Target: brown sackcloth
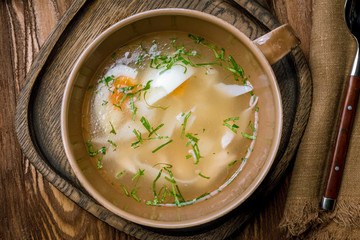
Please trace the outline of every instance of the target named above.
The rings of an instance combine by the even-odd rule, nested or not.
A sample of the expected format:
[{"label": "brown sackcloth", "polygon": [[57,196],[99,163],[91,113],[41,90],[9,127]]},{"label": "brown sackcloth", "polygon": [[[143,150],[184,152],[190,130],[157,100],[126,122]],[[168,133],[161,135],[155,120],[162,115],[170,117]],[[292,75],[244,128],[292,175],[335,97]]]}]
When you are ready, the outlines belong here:
[{"label": "brown sackcloth", "polygon": [[328,160],[340,105],[342,101],[342,93],[354,59],[356,47],[356,43],[350,34],[344,21],[344,0],[313,0],[313,9],[310,54],[310,67],[313,79],[313,103],[308,125],[296,156],[283,218],[280,224],[280,228],[285,231],[288,238],[329,240],[336,239],[360,239],[360,103],[356,115],[339,196],[334,212],[323,212],[319,210],[319,203],[321,199],[325,178],[327,174]]}]

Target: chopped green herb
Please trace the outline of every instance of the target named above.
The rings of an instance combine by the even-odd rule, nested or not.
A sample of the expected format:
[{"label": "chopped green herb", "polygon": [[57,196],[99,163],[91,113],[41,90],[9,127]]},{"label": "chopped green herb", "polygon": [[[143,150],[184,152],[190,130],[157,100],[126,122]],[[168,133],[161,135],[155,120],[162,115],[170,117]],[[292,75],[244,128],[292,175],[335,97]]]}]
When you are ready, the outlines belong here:
[{"label": "chopped green herb", "polygon": [[255,112],[259,112],[259,107],[256,107],[255,110]]},{"label": "chopped green herb", "polygon": [[109,83],[114,81],[115,78],[112,74],[111,76],[105,77],[99,81],[101,82],[99,83],[102,83],[106,85],[108,87],[109,87]]},{"label": "chopped green herb", "polygon": [[155,132],[157,131],[163,126],[165,125],[163,123],[161,124],[150,132],[149,133],[149,138],[154,132],[157,136],[159,135]]},{"label": "chopped green herb", "polygon": [[100,156],[97,162],[97,168],[99,169],[103,168],[102,161],[101,163],[103,156]]},{"label": "chopped green herb", "polygon": [[117,53],[115,51],[111,56],[111,58],[114,58],[115,57]]},{"label": "chopped green herb", "polygon": [[114,106],[120,108],[118,109],[122,110],[121,105],[128,95],[126,94],[124,94],[124,95],[121,100],[120,100],[118,104],[113,104]]},{"label": "chopped green herb", "polygon": [[244,162],[248,160],[248,158],[242,158],[241,160]]},{"label": "chopped green herb", "polygon": [[241,133],[243,137],[253,140],[257,139],[256,138],[256,136],[251,135],[241,132],[243,133]]},{"label": "chopped green herb", "polygon": [[154,108],[159,108],[163,110],[165,110],[169,107],[155,106],[151,105],[147,102],[146,98],[146,94],[147,92],[148,91],[144,92],[144,100],[147,106]]},{"label": "chopped green herb", "polygon": [[145,168],[144,170],[139,169],[139,171],[133,176],[132,180],[133,182],[136,178],[137,179],[135,185],[136,186],[141,176],[144,175]]},{"label": "chopped green herb", "polygon": [[190,116],[192,112],[190,110],[189,113],[185,116],[184,121],[182,125],[183,125],[181,136],[181,138],[184,138],[186,126],[187,125],[187,121]]},{"label": "chopped green herb", "polygon": [[147,54],[149,54],[149,53],[143,45],[141,44],[140,46],[143,51]]},{"label": "chopped green herb", "polygon": [[157,152],[159,150],[173,141],[174,140],[169,140],[169,141],[163,144],[151,152],[153,153]]},{"label": "chopped green herb", "polygon": [[[234,121],[239,120],[239,117],[233,117],[231,118],[225,119],[223,122],[223,126],[225,126],[229,128],[229,129],[235,133],[237,133],[237,130],[235,130],[239,128],[239,126],[234,123],[236,122]],[[227,122],[232,121],[234,122],[232,125]]]},{"label": "chopped green herb", "polygon": [[197,142],[198,144],[199,139],[193,136],[189,133],[188,134],[187,132],[186,137],[190,139],[189,140],[186,145],[187,147],[190,143],[192,146],[192,147],[195,159],[195,164],[198,164],[201,157],[199,148]]},{"label": "chopped green herb", "polygon": [[132,197],[138,202],[140,202],[140,199],[136,196],[137,190],[135,189],[133,189],[131,193]]},{"label": "chopped green herb", "polygon": [[187,147],[190,143],[195,142],[193,143],[198,143],[199,139],[193,136],[189,133],[188,134],[187,132],[186,137],[190,139],[189,140],[187,144],[186,145]]},{"label": "chopped green herb", "polygon": [[192,155],[186,155],[186,159],[188,159],[192,157]]},{"label": "chopped green herb", "polygon": [[172,192],[171,192],[173,195],[175,200],[175,204],[179,207],[181,206],[180,204],[179,197],[178,199],[179,195],[177,193],[175,185],[176,182],[173,177],[172,171],[171,171],[165,167],[164,166],[164,170],[168,172],[170,176],[171,179],[174,180],[171,184],[172,186]]},{"label": "chopped green herb", "polygon": [[[208,43],[204,43],[204,38],[200,37],[196,37],[190,34],[188,34],[189,38],[194,39],[195,43],[200,44],[200,45],[209,47],[213,52],[215,56],[215,58],[217,62],[209,63],[199,63],[195,65],[199,66],[214,65],[218,65],[232,72],[236,81],[239,81],[239,78],[241,78],[245,84],[246,79],[244,76],[244,72],[241,66],[236,63],[235,59],[231,56],[228,57],[228,61],[226,61],[225,56],[225,51],[222,47],[218,53],[217,47]],[[223,64],[226,63],[227,62],[228,67]]]},{"label": "chopped green herb", "polygon": [[192,39],[197,43],[199,44],[200,43],[205,39],[202,37],[195,37],[194,35],[190,34],[188,34],[188,37]]},{"label": "chopped green herb", "polygon": [[134,128],[133,132],[137,138],[138,140],[138,141],[131,144],[131,147],[136,146],[134,147],[138,147],[138,144],[141,143],[142,145],[143,141],[141,136],[141,132],[135,129]]},{"label": "chopped green herb", "polygon": [[237,163],[238,160],[235,160],[227,165],[230,167],[232,166],[236,163]]},{"label": "chopped green herb", "polygon": [[232,56],[229,56],[229,63],[231,64],[232,68],[233,69],[237,72],[234,72],[235,81],[236,80],[238,80],[237,75],[238,73],[240,77],[243,78],[244,76],[244,72],[241,66],[237,64]]},{"label": "chopped green herb", "polygon": [[116,135],[116,132],[112,123],[109,121],[110,124],[112,129],[111,128],[110,134],[112,134]]},{"label": "chopped green herb", "polygon": [[116,175],[116,178],[118,178],[123,175],[126,171],[127,170],[123,170],[123,171]]},{"label": "chopped green herb", "polygon": [[148,132],[150,133],[152,131],[151,128],[151,127],[147,119],[143,116],[142,116],[140,120],[143,125]]},{"label": "chopped green herb", "polygon": [[108,140],[106,141],[115,147],[117,147],[117,143],[116,145],[113,141],[110,140]]},{"label": "chopped green herb", "polygon": [[93,151],[93,147],[91,143],[90,145],[90,143],[92,139],[91,137],[86,143],[86,144],[88,147],[89,154],[92,158],[93,157],[99,154],[100,153],[102,153],[104,156],[106,153],[106,147],[103,147],[96,151]]},{"label": "chopped green herb", "polygon": [[203,194],[197,198],[196,197],[196,201],[197,201],[211,194],[209,193],[205,193]]},{"label": "chopped green herb", "polygon": [[256,132],[256,130],[254,126],[252,124],[250,120],[249,125],[254,133]]},{"label": "chopped green herb", "polygon": [[161,169],[158,174],[154,181],[153,182],[153,189],[154,197],[157,198],[156,187],[156,183],[161,176],[163,169]]},{"label": "chopped green herb", "polygon": [[140,54],[138,59],[136,63],[138,65],[140,65],[143,60],[143,56],[144,55]]},{"label": "chopped green herb", "polygon": [[128,196],[129,197],[130,196],[129,193],[123,184],[120,184],[120,185],[123,189],[127,197]]},{"label": "chopped green herb", "polygon": [[126,98],[129,97],[130,101],[131,112],[133,113],[133,117],[132,118],[134,122],[137,110],[137,106],[136,108],[134,102],[134,98],[135,96],[139,99],[141,95],[141,92],[145,91],[149,89],[150,89],[150,84],[152,80],[151,80],[146,83],[145,87],[144,87],[140,89],[135,92],[131,93],[128,91],[131,91],[138,87],[139,85],[139,84],[131,86],[126,87],[116,88],[117,90],[124,94],[124,95],[117,105],[116,103],[113,105],[121,109],[121,105]]},{"label": "chopped green herb", "polygon": [[103,100],[102,106],[105,106],[108,102],[109,101]]},{"label": "chopped green herb", "polygon": [[211,178],[206,176],[202,174],[201,173],[201,172],[199,172],[199,176],[206,179],[210,179]]}]

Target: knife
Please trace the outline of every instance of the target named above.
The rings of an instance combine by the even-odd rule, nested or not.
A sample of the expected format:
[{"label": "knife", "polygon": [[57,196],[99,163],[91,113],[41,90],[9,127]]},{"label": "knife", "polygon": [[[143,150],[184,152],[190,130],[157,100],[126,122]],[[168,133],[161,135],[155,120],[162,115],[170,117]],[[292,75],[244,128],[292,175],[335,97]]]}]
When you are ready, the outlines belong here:
[{"label": "knife", "polygon": [[345,95],[343,102],[334,144],[332,151],[328,172],[323,195],[320,205],[321,209],[330,211],[334,209],[339,190],[345,163],[346,155],[350,139],[352,127],[355,116],[360,90],[360,71],[359,50],[360,28],[360,1],[356,0],[347,0],[345,4],[345,21],[351,33],[357,41],[357,50],[353,65],[347,84]]}]

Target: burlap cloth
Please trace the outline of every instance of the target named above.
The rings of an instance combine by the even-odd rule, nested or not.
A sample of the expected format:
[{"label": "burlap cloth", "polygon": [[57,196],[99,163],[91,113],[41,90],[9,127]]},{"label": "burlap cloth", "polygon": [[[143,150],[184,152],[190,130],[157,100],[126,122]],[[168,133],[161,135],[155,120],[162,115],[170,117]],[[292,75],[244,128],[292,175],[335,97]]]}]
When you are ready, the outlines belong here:
[{"label": "burlap cloth", "polygon": [[350,34],[344,21],[344,0],[313,0],[313,9],[310,54],[310,67],[313,79],[313,103],[307,128],[300,144],[294,165],[283,218],[280,224],[280,228],[285,231],[288,238],[301,239],[360,239],[360,111],[359,106],[355,119],[342,182],[337,203],[334,212],[321,212],[319,207],[328,166],[328,160],[340,105],[346,80],[350,72],[356,49],[356,42]]}]

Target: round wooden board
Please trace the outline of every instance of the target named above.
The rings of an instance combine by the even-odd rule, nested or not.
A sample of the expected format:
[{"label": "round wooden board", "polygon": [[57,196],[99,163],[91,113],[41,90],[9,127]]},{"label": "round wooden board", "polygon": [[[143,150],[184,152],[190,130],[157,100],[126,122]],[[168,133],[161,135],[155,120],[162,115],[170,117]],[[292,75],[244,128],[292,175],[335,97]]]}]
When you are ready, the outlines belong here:
[{"label": "round wooden board", "polygon": [[66,158],[62,145],[60,129],[60,113],[62,97],[66,82],[73,65],[85,47],[89,43],[108,27],[118,21],[136,13],[151,9],[171,7],[194,9],[212,14],[229,22],[253,40],[279,25],[275,19],[262,5],[255,1],[236,0],[232,1],[208,0],[189,1],[185,0],[167,1],[147,1],[143,0],[123,1],[99,0],[88,1],[82,0],[76,0],[67,12],[38,54],[27,76],[26,82],[17,106],[16,123],[17,135],[22,149],[27,157],[46,179],[81,207],[112,226],[126,233],[141,239],[164,239],[170,236],[177,239],[220,239],[225,238],[238,229],[251,217],[257,204],[261,204],[281,179],[293,157],[305,128],[310,111],[312,87],[310,73],[302,52],[298,48],[272,67],[277,77],[282,96],[284,112],[284,121],[281,145],[274,164],[270,172],[260,187],[251,198],[234,211],[215,222],[197,228],[172,231],[145,228],[127,221],[113,214],[94,201],[79,184]]}]

